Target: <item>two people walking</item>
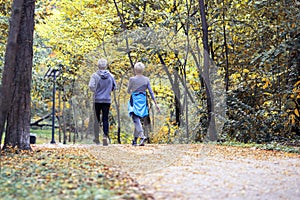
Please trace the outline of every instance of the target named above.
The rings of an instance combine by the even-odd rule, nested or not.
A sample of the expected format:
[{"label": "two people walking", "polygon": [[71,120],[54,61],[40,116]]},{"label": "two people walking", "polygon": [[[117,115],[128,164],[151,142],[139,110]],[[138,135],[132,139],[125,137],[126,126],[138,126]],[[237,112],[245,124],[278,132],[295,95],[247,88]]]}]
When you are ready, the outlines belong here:
[{"label": "two people walking", "polygon": [[[132,144],[136,146],[139,138],[139,145],[143,146],[146,139],[141,121],[141,118],[148,116],[148,106],[147,101],[146,90],[148,90],[152,99],[153,100],[158,111],[159,109],[153,91],[151,87],[149,78],[143,75],[145,67],[143,63],[139,62],[134,65],[135,76],[131,77],[129,80],[127,91],[131,96],[128,102],[128,112],[132,119],[134,124],[135,129]],[[102,111],[103,135],[103,145],[108,146],[109,126],[108,118],[111,102],[111,92],[116,89],[116,83],[113,75],[107,69],[107,60],[101,58],[98,62],[98,66],[99,70],[92,74],[89,84],[89,87],[94,94],[94,100],[95,112],[97,119],[99,125],[100,123],[100,114]],[[99,138],[95,138],[96,141]]]}]

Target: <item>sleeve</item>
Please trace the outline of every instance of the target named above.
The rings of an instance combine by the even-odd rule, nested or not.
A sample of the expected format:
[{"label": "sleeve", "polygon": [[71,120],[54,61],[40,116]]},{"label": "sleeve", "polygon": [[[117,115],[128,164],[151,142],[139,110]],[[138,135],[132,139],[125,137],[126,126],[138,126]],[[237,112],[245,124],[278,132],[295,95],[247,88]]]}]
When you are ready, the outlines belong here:
[{"label": "sleeve", "polygon": [[132,86],[132,78],[130,78],[129,81],[127,91],[127,93],[131,94]]},{"label": "sleeve", "polygon": [[115,79],[113,75],[111,75],[113,83],[112,87],[112,91],[117,89],[117,85]]},{"label": "sleeve", "polygon": [[148,79],[147,87],[151,97],[154,101],[156,101],[153,91],[150,84],[150,80]]},{"label": "sleeve", "polygon": [[96,85],[97,80],[95,76],[95,74],[93,74],[90,79],[89,83],[89,87],[92,92],[95,92],[96,91],[96,87],[97,83]]}]

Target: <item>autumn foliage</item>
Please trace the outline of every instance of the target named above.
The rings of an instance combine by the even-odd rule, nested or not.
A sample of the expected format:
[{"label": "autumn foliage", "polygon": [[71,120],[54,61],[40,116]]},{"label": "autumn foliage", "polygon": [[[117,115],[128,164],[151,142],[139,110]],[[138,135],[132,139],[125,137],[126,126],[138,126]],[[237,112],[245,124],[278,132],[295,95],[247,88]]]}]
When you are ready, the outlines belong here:
[{"label": "autumn foliage", "polygon": [[[198,0],[185,3],[178,1],[142,1],[138,0],[120,1],[71,0],[57,0],[53,1],[38,1],[36,6],[33,79],[32,90],[32,122],[48,114],[52,105],[51,80],[43,78],[48,68],[61,66],[61,73],[57,81],[56,116],[62,120],[56,124],[61,131],[75,133],[68,141],[91,137],[93,129],[91,98],[87,85],[90,75],[96,70],[95,63],[99,57],[105,57],[109,60],[110,68],[118,83],[118,89],[113,104],[111,130],[113,142],[117,143],[117,134],[121,136],[123,144],[130,142],[132,133],[131,120],[127,117],[126,104],[129,97],[126,93],[127,82],[132,73],[132,62],[143,61],[147,66],[146,74],[150,79],[162,110],[160,114],[151,109],[151,125],[150,135],[153,142],[165,143],[202,142],[206,140],[209,123],[206,101],[208,96],[203,79],[203,53],[201,49],[203,34]],[[216,110],[212,115],[216,117],[218,140],[223,141],[233,141],[264,143],[278,142],[290,145],[298,145],[300,120],[299,109],[300,98],[299,85],[299,4],[295,1],[271,1],[226,0],[222,1],[208,1],[205,5],[208,29],[209,51],[210,63],[210,81]],[[2,1],[0,26],[2,34],[0,48],[3,53],[8,24],[10,1]]]},{"label": "autumn foliage", "polygon": [[3,199],[111,199],[115,198],[124,199],[151,199],[151,195],[147,194],[138,184],[134,179],[127,174],[110,166],[105,165],[93,155],[86,148],[78,146],[71,147],[55,146],[33,146],[33,152],[10,149],[1,155],[0,188],[0,198]]}]

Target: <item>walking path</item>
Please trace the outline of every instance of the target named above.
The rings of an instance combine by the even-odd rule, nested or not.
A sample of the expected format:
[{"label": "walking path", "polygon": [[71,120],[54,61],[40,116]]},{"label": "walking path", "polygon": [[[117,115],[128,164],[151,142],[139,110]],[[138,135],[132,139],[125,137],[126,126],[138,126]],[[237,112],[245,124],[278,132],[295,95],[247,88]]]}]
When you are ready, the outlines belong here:
[{"label": "walking path", "polygon": [[279,200],[295,200],[300,199],[300,155],[271,151],[265,151],[252,148],[229,147],[205,144],[189,145],[185,144],[179,145],[160,145],[155,144],[142,147],[136,147],[129,145],[111,145],[107,147],[94,145],[89,147],[91,153],[98,158],[105,164],[116,167],[122,171],[129,173],[140,184],[158,200],[173,199],[183,200],[208,199],[218,200],[219,199],[245,199],[253,200],[257,199],[262,200],[266,199]]}]

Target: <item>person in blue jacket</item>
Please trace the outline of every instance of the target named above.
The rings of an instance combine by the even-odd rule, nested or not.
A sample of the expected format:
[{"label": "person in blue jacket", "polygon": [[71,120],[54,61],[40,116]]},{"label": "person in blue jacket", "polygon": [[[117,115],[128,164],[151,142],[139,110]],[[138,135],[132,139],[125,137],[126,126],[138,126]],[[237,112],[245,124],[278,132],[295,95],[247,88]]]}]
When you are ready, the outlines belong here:
[{"label": "person in blue jacket", "polygon": [[137,135],[134,134],[134,138],[132,144],[133,145],[137,145],[137,139],[140,138],[140,142],[139,145],[144,147],[144,143],[146,139],[142,125],[141,120],[142,117],[148,116],[148,108],[146,90],[148,90],[152,99],[154,102],[158,111],[159,111],[159,107],[158,106],[153,92],[151,87],[149,78],[143,75],[144,69],[145,69],[145,65],[141,62],[137,62],[134,66],[134,68],[135,76],[130,78],[129,80],[127,92],[131,95],[130,100],[128,102],[128,111],[130,116],[132,117],[135,129],[134,133],[137,133]]},{"label": "person in blue jacket", "polygon": [[[108,145],[109,131],[109,113],[111,102],[111,93],[115,88],[116,90],[116,83],[113,75],[106,69],[107,67],[107,60],[103,58],[102,58],[98,60],[98,64],[97,65],[99,69],[94,73],[92,75],[89,82],[89,87],[94,94],[94,104],[95,112],[99,125],[100,123],[100,114],[102,111],[102,115],[103,133],[104,133],[103,138],[103,145],[106,146]],[[99,138],[95,138],[95,142],[99,144]]]}]

